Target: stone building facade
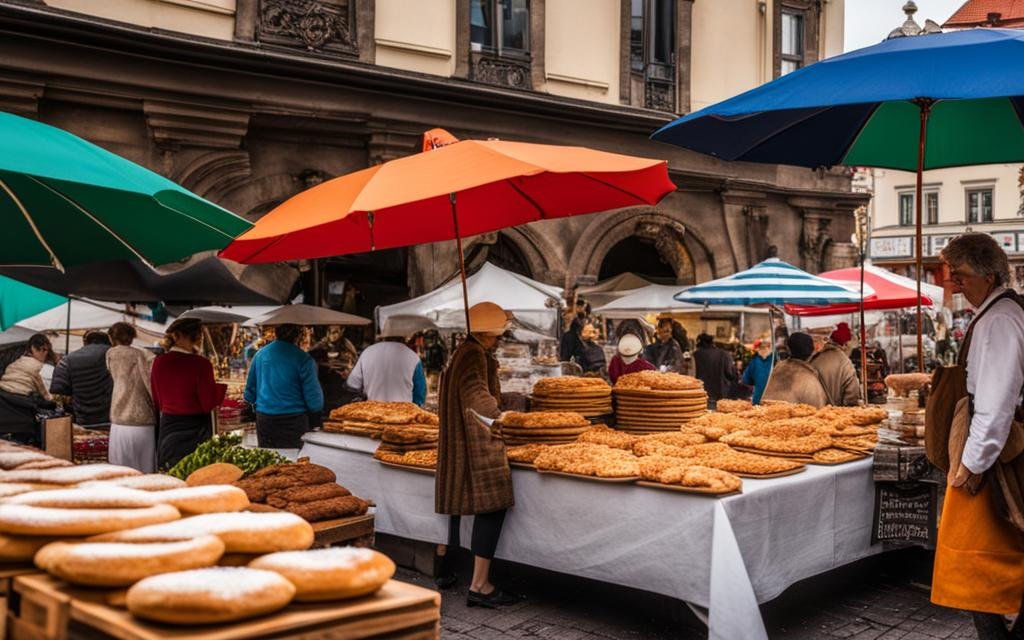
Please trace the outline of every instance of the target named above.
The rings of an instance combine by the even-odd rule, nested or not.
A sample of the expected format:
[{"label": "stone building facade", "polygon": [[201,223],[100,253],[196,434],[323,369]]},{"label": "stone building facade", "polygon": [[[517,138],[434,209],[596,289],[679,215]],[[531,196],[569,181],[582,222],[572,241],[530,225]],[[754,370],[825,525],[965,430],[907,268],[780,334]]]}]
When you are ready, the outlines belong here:
[{"label": "stone building facade", "polygon": [[[681,111],[726,97],[780,72],[779,16],[788,11],[806,21],[799,49],[809,62],[836,49],[835,25],[825,25],[825,10],[842,14],[842,2],[711,0],[245,0],[125,0],[107,3],[84,0],[0,0],[0,109],[62,127],[156,171],[228,209],[254,220],[287,198],[325,179],[418,151],[423,131],[441,126],[460,138],[496,138],[594,148],[667,160],[678,190],[656,206],[532,224],[470,239],[465,245],[471,266],[487,259],[547,282],[568,285],[631,270],[684,285],[720,277],[774,254],[814,272],[853,263],[851,213],[866,197],[851,191],[847,172],[727,163],[648,140],[649,133]],[[424,292],[453,276],[457,267],[452,242],[326,260],[324,290],[350,302],[356,290],[360,309]],[[721,17],[723,4],[734,4],[733,26],[748,13],[760,48],[741,54],[752,71],[735,86],[710,79],[711,44],[723,51],[722,39],[745,39],[725,27],[713,41],[705,30]],[[653,14],[670,19],[668,50],[655,51]],[[506,32],[481,32],[479,23],[488,10],[505,18]]]}]

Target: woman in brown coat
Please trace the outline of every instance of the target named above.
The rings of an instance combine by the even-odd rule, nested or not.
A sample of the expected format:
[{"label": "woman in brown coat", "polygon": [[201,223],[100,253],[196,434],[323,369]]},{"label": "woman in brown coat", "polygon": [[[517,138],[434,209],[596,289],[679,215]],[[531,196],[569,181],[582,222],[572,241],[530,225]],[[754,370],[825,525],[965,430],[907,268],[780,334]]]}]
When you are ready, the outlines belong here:
[{"label": "woman in brown coat", "polygon": [[453,354],[441,377],[439,400],[440,429],[435,499],[435,508],[438,513],[450,515],[449,547],[459,547],[460,515],[474,515],[471,549],[474,555],[474,569],[466,606],[500,607],[513,604],[521,598],[495,587],[489,580],[489,571],[507,509],[514,504],[511,475],[502,439],[493,435],[488,427],[474,416],[474,412],[491,420],[499,416],[500,389],[497,372],[498,364],[492,354],[508,324],[507,313],[494,303],[484,302],[474,305],[469,312],[470,334]]}]

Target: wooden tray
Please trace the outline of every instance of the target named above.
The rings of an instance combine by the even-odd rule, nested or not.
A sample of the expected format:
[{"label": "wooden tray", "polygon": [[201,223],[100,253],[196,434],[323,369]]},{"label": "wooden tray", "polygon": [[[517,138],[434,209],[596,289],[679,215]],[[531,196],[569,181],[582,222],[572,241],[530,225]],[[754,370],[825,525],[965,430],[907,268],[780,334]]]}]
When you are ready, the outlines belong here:
[{"label": "wooden tray", "polygon": [[717,492],[708,488],[686,487],[679,485],[672,485],[643,480],[635,482],[637,485],[647,487],[666,490],[712,497],[723,497],[741,494],[743,489],[729,492]]},{"label": "wooden tray", "polygon": [[758,454],[763,456],[784,458],[790,460],[805,462],[811,461],[811,454],[771,452],[752,448],[730,445],[734,449],[742,452]]},{"label": "wooden tray", "polygon": [[432,475],[436,475],[436,469],[399,464],[381,461],[382,460],[377,460],[377,462],[385,466],[408,471]]},{"label": "wooden tray", "polygon": [[535,464],[522,462],[510,461],[509,463],[510,467],[523,469],[536,470]]},{"label": "wooden tray", "polygon": [[625,477],[617,478],[605,478],[594,476],[568,473],[564,472],[536,469],[539,473],[547,475],[553,475],[567,477],[581,480],[620,484],[633,483],[640,479],[640,476]]},{"label": "wooden tray", "polygon": [[728,472],[741,478],[760,479],[768,479],[788,476],[797,474],[806,471],[806,466],[802,466],[791,470],[767,474],[755,474],[735,472]]},{"label": "wooden tray", "polygon": [[168,638],[199,640],[236,640],[252,638],[279,638],[315,640],[334,638],[382,638],[425,639],[439,637],[440,595],[435,592],[391,579],[376,595],[348,601],[316,603],[296,603],[274,614],[228,624],[192,626],[167,625],[139,620],[125,610],[106,605],[108,590],[75,588],[44,574],[17,577],[13,588],[22,596],[22,615],[12,619],[12,635],[30,638],[96,637],[100,633],[122,640],[162,640]]},{"label": "wooden tray", "polygon": [[811,464],[819,466],[833,466],[855,462],[870,457],[870,453],[866,455],[860,455],[854,459],[842,461],[832,462],[817,461],[812,459],[807,462],[807,464]]}]

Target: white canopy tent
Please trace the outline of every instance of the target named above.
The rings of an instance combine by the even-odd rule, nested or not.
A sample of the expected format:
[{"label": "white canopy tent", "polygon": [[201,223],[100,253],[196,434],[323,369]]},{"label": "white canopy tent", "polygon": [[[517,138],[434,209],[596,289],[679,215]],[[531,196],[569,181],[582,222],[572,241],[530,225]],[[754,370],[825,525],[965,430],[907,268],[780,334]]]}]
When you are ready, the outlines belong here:
[{"label": "white canopy tent", "polygon": [[[63,334],[69,329],[72,333],[93,330],[107,330],[116,322],[125,322],[134,325],[139,335],[138,339],[140,344],[151,344],[163,337],[167,324],[141,319],[115,303],[104,303],[83,299],[72,299],[68,302],[18,322],[4,334],[16,331],[47,332]],[[68,341],[68,349],[73,350],[81,344],[79,338]],[[55,350],[62,351],[66,342],[62,340],[54,343]],[[68,316],[70,304],[70,323]]]},{"label": "white canopy tent", "polygon": [[[500,268],[489,263],[484,263],[481,269],[467,279],[468,298],[470,306],[479,302],[490,301],[513,313],[522,324],[536,329],[545,334],[553,336],[557,334],[561,313],[562,288],[546,284]],[[397,315],[417,315],[429,318],[442,330],[465,330],[465,322],[461,283],[457,278],[431,292],[407,301],[376,308],[376,326],[381,327],[388,318]]]},{"label": "white canopy tent", "polygon": [[604,280],[593,285],[576,287],[576,294],[581,296],[594,307],[602,306],[647,285],[651,284],[651,282],[632,272],[626,272]]}]

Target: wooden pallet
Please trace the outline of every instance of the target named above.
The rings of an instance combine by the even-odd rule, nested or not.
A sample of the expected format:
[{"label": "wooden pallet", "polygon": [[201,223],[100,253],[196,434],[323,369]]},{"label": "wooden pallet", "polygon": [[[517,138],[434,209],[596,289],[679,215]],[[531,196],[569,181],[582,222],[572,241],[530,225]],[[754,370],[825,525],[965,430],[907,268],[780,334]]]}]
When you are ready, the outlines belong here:
[{"label": "wooden pallet", "polygon": [[374,514],[367,514],[312,523],[315,536],[314,547],[325,547],[339,545],[346,545],[371,548],[374,543]]},{"label": "wooden pallet", "polygon": [[45,574],[16,577],[13,588],[21,597],[20,615],[9,617],[10,640],[80,640],[98,638],[115,638],[119,640],[157,640],[172,639],[207,640],[236,640],[262,638],[316,640],[362,640],[425,640],[440,638],[440,593],[394,580],[390,581],[375,595],[345,602],[295,603],[277,613],[229,624],[194,626],[175,626],[143,621],[134,617],[125,609],[107,605],[109,590],[74,587]]},{"label": "wooden pallet", "polygon": [[28,574],[37,573],[38,569],[30,563],[15,563],[17,564],[0,565],[0,639],[6,639],[6,621],[12,593],[12,585],[15,577]]}]

